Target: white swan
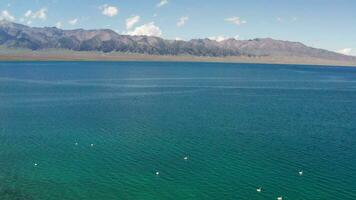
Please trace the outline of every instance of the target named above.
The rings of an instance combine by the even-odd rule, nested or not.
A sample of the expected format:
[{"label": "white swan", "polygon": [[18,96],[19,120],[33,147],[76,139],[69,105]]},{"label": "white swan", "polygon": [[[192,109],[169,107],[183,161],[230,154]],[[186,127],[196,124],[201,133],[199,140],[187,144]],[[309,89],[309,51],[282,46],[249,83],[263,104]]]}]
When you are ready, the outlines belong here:
[{"label": "white swan", "polygon": [[93,144],[89,145],[92,147],[95,145]]},{"label": "white swan", "polygon": [[157,171],[155,174],[156,174],[157,176],[161,173]]},{"label": "white swan", "polygon": [[283,200],[283,198],[282,197],[278,197],[277,200]]},{"label": "white swan", "polygon": [[303,175],[303,171],[299,171],[298,173],[301,177]]},{"label": "white swan", "polygon": [[260,187],[261,188],[257,188],[256,191],[260,193],[261,191],[262,193],[262,188]]},{"label": "white swan", "polygon": [[39,164],[35,163],[34,162],[34,166],[37,166]]},{"label": "white swan", "polygon": [[185,155],[184,160],[188,160],[188,156],[186,156]]}]

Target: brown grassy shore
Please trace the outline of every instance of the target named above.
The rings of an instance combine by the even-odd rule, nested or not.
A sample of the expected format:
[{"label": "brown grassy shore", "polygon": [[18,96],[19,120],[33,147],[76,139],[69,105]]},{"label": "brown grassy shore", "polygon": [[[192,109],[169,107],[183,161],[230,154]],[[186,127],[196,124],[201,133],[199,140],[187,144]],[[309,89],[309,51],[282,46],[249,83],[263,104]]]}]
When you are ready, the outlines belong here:
[{"label": "brown grassy shore", "polygon": [[356,61],[339,61],[323,59],[319,59],[310,57],[282,57],[260,56],[253,57],[243,56],[219,57],[202,57],[182,55],[178,56],[151,55],[143,54],[114,53],[90,52],[62,50],[46,50],[36,51],[12,49],[0,49],[0,61],[161,61],[184,62],[213,62],[236,63],[255,63],[278,64],[291,64],[314,65],[344,66],[356,66]]}]

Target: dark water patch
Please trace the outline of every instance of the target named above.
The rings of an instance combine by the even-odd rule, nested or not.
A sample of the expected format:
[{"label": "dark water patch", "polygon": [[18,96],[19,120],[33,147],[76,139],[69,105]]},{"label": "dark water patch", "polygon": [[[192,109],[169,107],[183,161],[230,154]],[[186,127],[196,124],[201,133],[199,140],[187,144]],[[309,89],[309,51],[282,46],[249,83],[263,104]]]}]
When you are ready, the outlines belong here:
[{"label": "dark water patch", "polygon": [[21,178],[16,175],[14,175],[10,177],[1,175],[0,178],[0,199],[3,200],[35,200],[34,196],[26,191],[27,190],[22,189],[18,182],[21,182]]}]

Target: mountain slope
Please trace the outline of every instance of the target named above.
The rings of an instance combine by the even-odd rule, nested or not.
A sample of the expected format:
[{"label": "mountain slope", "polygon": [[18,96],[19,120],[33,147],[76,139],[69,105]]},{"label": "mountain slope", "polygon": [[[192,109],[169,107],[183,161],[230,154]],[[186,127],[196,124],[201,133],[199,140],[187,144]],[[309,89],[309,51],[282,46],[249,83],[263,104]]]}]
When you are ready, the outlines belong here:
[{"label": "mountain slope", "polygon": [[282,56],[309,57],[322,59],[346,61],[356,61],[355,57],[348,56],[325,50],[309,47],[301,43],[276,40],[270,38],[249,40],[240,40],[230,39],[219,42],[208,39],[195,39],[188,41],[165,40],[159,37],[139,36],[120,35],[110,29],[90,30],[77,29],[75,30],[62,30],[54,27],[36,28],[10,22],[4,20],[0,22],[0,45],[11,48],[24,48],[34,50],[38,50],[52,48],[68,49],[78,51],[124,52],[145,54],[162,55],[181,55],[204,56],[222,57],[229,56]]}]

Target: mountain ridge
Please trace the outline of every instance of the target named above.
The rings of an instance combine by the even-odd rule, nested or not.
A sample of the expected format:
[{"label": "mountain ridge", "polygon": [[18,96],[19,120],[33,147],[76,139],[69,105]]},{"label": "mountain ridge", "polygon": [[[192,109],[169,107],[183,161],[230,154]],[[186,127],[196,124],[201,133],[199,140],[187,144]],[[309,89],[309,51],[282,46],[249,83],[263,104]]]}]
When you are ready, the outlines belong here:
[{"label": "mountain ridge", "polygon": [[356,61],[356,57],[349,56],[326,50],[307,46],[300,42],[296,42],[277,40],[270,38],[259,38],[248,40],[237,40],[232,38],[221,41],[220,42],[206,38],[202,39],[193,39],[188,41],[174,40],[167,40],[159,37],[149,36],[141,36],[121,35],[109,29],[95,29],[89,30],[81,29],[65,30],[54,27],[32,27],[3,20],[0,23],[0,45],[9,48],[21,48],[33,50],[54,49],[65,49],[77,51],[89,51],[114,52],[133,53],[155,55],[166,55],[173,56],[180,55],[203,56],[217,57],[236,56],[260,57],[267,56],[284,56],[307,57],[340,61]]}]

